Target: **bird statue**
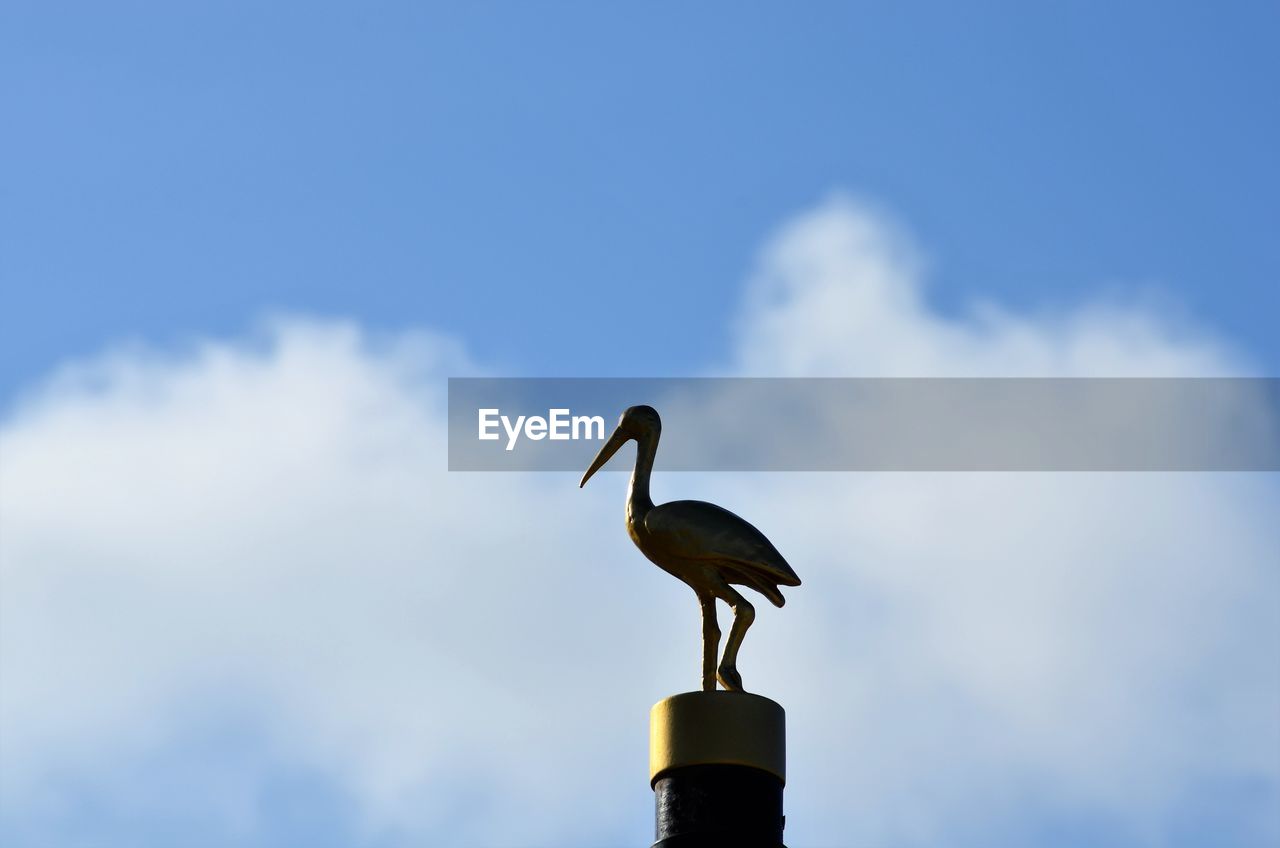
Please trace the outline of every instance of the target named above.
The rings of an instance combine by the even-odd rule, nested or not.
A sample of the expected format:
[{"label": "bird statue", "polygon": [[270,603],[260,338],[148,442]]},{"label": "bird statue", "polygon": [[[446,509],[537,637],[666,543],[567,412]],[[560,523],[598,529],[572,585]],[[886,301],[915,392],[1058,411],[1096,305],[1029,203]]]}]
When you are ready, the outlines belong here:
[{"label": "bird statue", "polygon": [[[729,691],[743,691],[741,677],[736,667],[738,650],[755,616],[754,607],[733,586],[751,587],[780,608],[785,602],[778,586],[801,586],[801,581],[784,558],[760,531],[738,516],[714,504],[689,499],[656,505],[651,501],[649,483],[661,431],[660,415],[651,406],[641,405],[628,408],[582,478],[580,488],[629,440],[637,441],[636,463],[629,486],[626,510],[626,527],[633,542],[650,561],[690,586],[700,600],[703,623],[702,689],[714,692],[717,679]],[[716,620],[715,600],[719,598],[733,609],[734,618],[718,670],[716,664],[721,633]]]}]

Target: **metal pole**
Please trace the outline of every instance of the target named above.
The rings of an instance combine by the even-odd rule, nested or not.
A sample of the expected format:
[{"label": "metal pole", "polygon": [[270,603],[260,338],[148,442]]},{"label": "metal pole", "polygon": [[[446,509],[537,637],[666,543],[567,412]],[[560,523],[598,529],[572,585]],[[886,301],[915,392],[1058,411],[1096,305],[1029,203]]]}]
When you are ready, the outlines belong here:
[{"label": "metal pole", "polygon": [[650,718],[650,777],[655,796],[655,848],[783,848],[783,789],[785,782],[785,714],[781,706],[767,698],[743,692],[703,691],[674,695],[653,706]]}]

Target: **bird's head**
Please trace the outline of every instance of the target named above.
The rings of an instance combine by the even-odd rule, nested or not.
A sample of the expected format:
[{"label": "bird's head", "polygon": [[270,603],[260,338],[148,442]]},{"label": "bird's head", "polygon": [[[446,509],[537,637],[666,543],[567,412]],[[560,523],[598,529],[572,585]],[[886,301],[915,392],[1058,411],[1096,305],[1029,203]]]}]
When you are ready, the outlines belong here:
[{"label": "bird's head", "polygon": [[602,447],[581,480],[580,488],[628,441],[634,439],[638,441],[657,436],[661,430],[661,418],[655,409],[646,405],[631,406],[623,412],[613,433]]}]

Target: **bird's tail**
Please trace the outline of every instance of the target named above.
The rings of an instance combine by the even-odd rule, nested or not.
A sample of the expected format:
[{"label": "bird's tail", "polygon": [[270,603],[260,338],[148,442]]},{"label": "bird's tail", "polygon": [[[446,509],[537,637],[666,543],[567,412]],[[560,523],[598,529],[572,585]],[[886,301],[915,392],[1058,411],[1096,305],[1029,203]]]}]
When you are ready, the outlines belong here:
[{"label": "bird's tail", "polygon": [[775,606],[781,608],[785,603],[785,599],[777,585],[774,583],[751,576],[747,578],[747,584],[770,600]]}]

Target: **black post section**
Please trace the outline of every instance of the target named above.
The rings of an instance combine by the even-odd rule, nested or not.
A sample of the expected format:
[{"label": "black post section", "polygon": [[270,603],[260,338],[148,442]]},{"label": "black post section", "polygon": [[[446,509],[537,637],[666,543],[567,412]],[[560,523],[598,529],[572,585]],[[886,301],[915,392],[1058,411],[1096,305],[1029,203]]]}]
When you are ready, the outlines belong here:
[{"label": "black post section", "polygon": [[767,698],[742,692],[702,691],[671,696],[655,705],[650,713],[650,780],[656,799],[656,848],[783,848],[783,791],[785,780],[785,714],[781,706]]},{"label": "black post section", "polygon": [[732,846],[739,848],[783,848],[783,784],[776,776],[753,767],[732,765],[695,765],[668,771],[655,782],[656,816],[656,848],[716,848]]}]

